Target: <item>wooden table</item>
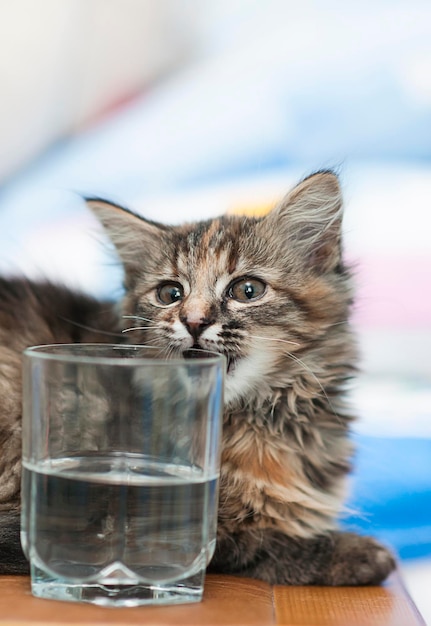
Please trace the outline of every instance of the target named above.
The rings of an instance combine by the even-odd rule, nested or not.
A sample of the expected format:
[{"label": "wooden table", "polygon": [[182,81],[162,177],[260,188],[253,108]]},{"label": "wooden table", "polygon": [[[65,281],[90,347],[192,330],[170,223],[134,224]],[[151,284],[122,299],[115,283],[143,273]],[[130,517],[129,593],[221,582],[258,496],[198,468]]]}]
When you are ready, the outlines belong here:
[{"label": "wooden table", "polygon": [[399,574],[395,573],[384,586],[355,588],[293,587],[271,586],[263,582],[235,577],[211,575],[207,576],[204,598],[201,603],[166,607],[148,607],[113,609],[89,605],[38,599],[31,595],[28,577],[0,576],[0,626],[87,626],[104,625],[197,626],[328,626],[426,626],[400,580]]}]

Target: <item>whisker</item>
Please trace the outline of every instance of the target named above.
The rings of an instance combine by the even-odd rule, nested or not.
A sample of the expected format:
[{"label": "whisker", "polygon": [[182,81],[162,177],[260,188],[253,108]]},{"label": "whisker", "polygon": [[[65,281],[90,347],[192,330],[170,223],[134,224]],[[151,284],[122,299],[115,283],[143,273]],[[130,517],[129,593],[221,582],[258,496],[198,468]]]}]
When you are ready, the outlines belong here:
[{"label": "whisker", "polygon": [[165,349],[165,347],[161,347],[156,345],[151,345],[149,344],[154,343],[155,340],[149,340],[144,343],[139,343],[138,345],[141,347],[146,347],[154,349],[155,348],[159,348],[158,353],[156,353],[162,355]]},{"label": "whisker", "polygon": [[[295,355],[290,352],[287,352],[286,355],[292,360],[297,363],[307,371],[314,379],[317,383],[329,405],[332,411],[335,416],[339,417],[334,408],[322,384],[317,377],[310,367],[305,364],[302,360]],[[250,335],[250,337],[259,339],[276,341],[299,346],[301,345],[299,343],[277,338],[260,337],[255,335]]]},{"label": "whisker", "polygon": [[158,347],[156,346],[152,346],[147,343],[140,343],[135,345],[138,345],[140,347],[146,347],[151,348]]},{"label": "whisker", "polygon": [[164,347],[159,346],[157,342],[158,340],[157,338],[147,339],[147,337],[145,343],[140,343],[137,345],[154,349],[158,349],[157,353],[156,354],[157,356],[162,354],[165,349]]},{"label": "whisker", "polygon": [[329,406],[333,413],[337,418],[341,418],[340,417],[335,410],[322,384],[318,378],[308,365],[305,364],[301,359],[289,352],[288,351],[287,356],[295,362],[296,362],[300,365],[310,374],[317,383],[327,401]]},{"label": "whisker", "polygon": [[121,337],[121,333],[118,333],[110,331],[103,330],[90,326],[80,323],[62,316],[57,316],[64,321],[73,325],[74,326],[81,328],[85,330],[96,332],[100,334],[106,335],[110,336]]},{"label": "whisker", "polygon": [[264,337],[253,335],[248,335],[252,338],[260,339],[265,340],[275,341],[293,345],[298,346],[302,345],[301,344],[297,342],[287,340],[276,338]]},{"label": "whisker", "polygon": [[164,346],[159,348],[159,352],[160,356],[164,358],[169,359],[172,353],[173,353],[174,348],[175,347],[167,345],[169,346]]},{"label": "whisker", "polygon": [[181,351],[175,344],[171,344],[167,346],[166,351],[167,356],[169,357],[175,354],[176,353],[180,353]]},{"label": "whisker", "polygon": [[156,328],[156,326],[139,326],[137,327],[133,327],[127,328],[122,330],[122,333],[124,333],[136,330],[144,330],[149,329]]},{"label": "whisker", "polygon": [[173,355],[174,356],[180,356],[182,353],[182,348],[180,345],[176,345],[175,342],[174,343],[170,343],[166,348],[166,352],[167,358],[169,358]]},{"label": "whisker", "polygon": [[342,321],[336,322],[329,325],[328,328],[330,328],[341,325],[348,324],[349,322],[348,320],[344,320]]},{"label": "whisker", "polygon": [[133,319],[140,320],[148,322],[152,322],[155,321],[148,318],[145,318],[140,316],[134,315],[122,315],[123,318],[128,319]]},{"label": "whisker", "polygon": [[[154,343],[152,344],[156,343],[157,345],[158,338],[146,338],[146,343]],[[141,345],[140,343],[139,345]],[[144,345],[143,343],[142,345]]]}]

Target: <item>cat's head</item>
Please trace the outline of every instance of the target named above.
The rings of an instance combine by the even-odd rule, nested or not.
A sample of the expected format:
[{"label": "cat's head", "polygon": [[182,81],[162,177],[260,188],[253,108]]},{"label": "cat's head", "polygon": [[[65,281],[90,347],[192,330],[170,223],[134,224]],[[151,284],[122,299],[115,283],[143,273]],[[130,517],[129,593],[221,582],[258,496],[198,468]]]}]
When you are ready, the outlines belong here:
[{"label": "cat's head", "polygon": [[266,217],[258,218],[226,215],[216,219],[172,227],[146,220],[113,204],[96,199],[88,200],[89,205],[104,226],[124,265],[126,294],[123,305],[124,325],[131,341],[159,347],[162,355],[179,355],[194,347],[220,352],[226,355],[228,362],[226,400],[230,403],[285,386],[300,362],[307,368],[313,367],[306,356],[329,341],[332,352],[338,343],[342,353],[341,327],[346,321],[351,297],[349,275],[341,258],[341,231],[342,201],[337,177],[332,172],[320,172],[300,182]]}]

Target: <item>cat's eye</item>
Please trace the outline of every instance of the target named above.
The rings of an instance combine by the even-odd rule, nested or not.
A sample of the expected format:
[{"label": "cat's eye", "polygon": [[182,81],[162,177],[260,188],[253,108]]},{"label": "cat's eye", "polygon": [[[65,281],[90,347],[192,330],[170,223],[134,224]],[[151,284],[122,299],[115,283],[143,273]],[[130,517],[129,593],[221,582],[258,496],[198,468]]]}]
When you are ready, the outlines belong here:
[{"label": "cat's eye", "polygon": [[237,301],[245,303],[259,299],[266,293],[266,284],[258,278],[243,278],[234,282],[228,289],[227,296]]},{"label": "cat's eye", "polygon": [[175,303],[183,299],[184,293],[182,286],[178,283],[173,282],[171,283],[165,283],[161,285],[157,289],[157,298],[160,303],[164,305],[170,305]]}]

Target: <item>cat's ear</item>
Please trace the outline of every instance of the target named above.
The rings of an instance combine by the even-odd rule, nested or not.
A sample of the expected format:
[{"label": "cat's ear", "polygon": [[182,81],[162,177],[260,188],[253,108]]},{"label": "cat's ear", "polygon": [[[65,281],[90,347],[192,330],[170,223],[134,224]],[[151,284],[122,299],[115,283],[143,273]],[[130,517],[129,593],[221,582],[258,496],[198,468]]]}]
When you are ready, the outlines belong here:
[{"label": "cat's ear", "polygon": [[114,245],[120,258],[129,274],[141,271],[146,259],[157,256],[160,249],[163,230],[163,226],[147,220],[130,211],[110,202],[96,198],[86,198],[86,204],[100,221],[111,241]]},{"label": "cat's ear", "polygon": [[322,272],[330,271],[337,266],[341,259],[342,195],[337,175],[330,171],[323,171],[312,175],[301,182],[272,210],[268,217],[273,229],[281,235],[286,246],[295,246],[307,266],[312,269]]}]

